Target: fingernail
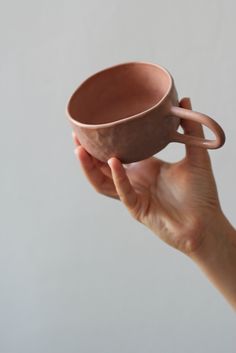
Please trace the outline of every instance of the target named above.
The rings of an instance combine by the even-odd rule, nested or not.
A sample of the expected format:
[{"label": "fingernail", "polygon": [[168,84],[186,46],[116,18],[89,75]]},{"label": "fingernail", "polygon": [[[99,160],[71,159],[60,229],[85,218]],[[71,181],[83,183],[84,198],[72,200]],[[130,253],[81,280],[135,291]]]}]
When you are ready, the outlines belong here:
[{"label": "fingernail", "polygon": [[107,162],[110,167],[111,167],[112,162],[110,158]]}]

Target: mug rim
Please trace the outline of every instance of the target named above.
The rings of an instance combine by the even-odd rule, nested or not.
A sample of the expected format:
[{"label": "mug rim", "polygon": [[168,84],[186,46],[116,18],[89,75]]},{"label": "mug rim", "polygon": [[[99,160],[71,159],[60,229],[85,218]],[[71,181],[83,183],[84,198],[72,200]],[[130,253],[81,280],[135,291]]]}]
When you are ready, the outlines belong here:
[{"label": "mug rim", "polygon": [[[125,62],[108,67],[104,69],[100,70],[86,78],[75,90],[69,99],[66,109],[66,114],[69,120],[74,124],[80,127],[91,128],[102,128],[117,125],[123,122],[135,119],[136,118],[148,113],[155,109],[165,101],[172,89],[174,80],[172,76],[168,70],[164,67],[158,64],[153,63],[145,61],[132,61],[128,62]],[[89,124],[80,122],[76,120],[71,116],[70,112],[70,108],[71,102],[73,98],[83,85],[89,80],[104,72],[106,72],[122,66],[132,65],[135,64],[139,64],[156,67],[160,69],[168,76],[169,80],[169,86],[166,92],[160,100],[149,108],[138,113],[112,122],[97,124]]]}]

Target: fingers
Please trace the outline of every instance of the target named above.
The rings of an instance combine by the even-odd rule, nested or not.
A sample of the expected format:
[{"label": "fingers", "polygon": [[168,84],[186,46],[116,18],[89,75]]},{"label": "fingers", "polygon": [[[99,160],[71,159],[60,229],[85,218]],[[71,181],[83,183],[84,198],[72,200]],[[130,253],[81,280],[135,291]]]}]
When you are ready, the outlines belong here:
[{"label": "fingers", "polygon": [[[183,128],[185,133],[189,135],[201,137],[204,137],[204,134],[202,125],[200,123],[194,122],[190,120],[183,119],[181,122],[181,124]],[[180,107],[187,109],[192,110],[192,106],[190,98],[183,98],[180,102]]]},{"label": "fingers", "polygon": [[[108,165],[107,164],[100,161],[94,158],[93,157],[93,161],[95,165],[99,168],[100,168],[104,175],[110,177],[108,178],[112,178],[111,171]],[[81,144],[79,140],[74,131],[72,133],[72,138],[74,143],[76,147],[81,146]],[[75,153],[77,157],[77,152],[75,148]]]},{"label": "fingers", "polygon": [[79,140],[76,135],[74,131],[72,133],[72,137],[73,141],[76,146],[80,146],[81,145]]},{"label": "fingers", "polygon": [[108,162],[109,166],[110,166],[114,183],[118,194],[120,199],[126,206],[130,211],[133,211],[137,205],[138,200],[138,196],[132,186],[130,182],[123,166],[120,161],[116,158],[111,158]]},{"label": "fingers", "polygon": [[[107,177],[101,170],[100,167],[104,167],[103,163],[97,160],[90,155],[82,146],[78,146],[75,150],[75,154],[78,159],[80,160],[82,169],[87,178],[97,192],[113,197],[117,196],[116,188],[115,187],[113,182],[111,178]],[[108,166],[105,168],[109,168]],[[110,173],[111,175],[111,172],[107,172]]]},{"label": "fingers", "polygon": [[100,168],[100,169],[104,175],[110,178],[111,179],[112,179],[112,175],[111,170],[109,166],[110,165],[108,165],[104,163]]},{"label": "fingers", "polygon": [[[198,164],[204,162],[204,161],[209,159],[209,157],[207,149],[189,145],[185,145],[186,151],[186,156],[188,160]],[[183,128],[185,134],[199,137],[204,138],[204,133],[202,125],[200,123],[194,122],[190,120],[182,119],[181,121],[181,125]],[[180,107],[187,109],[192,110],[192,107],[190,98],[183,98],[180,102]]]},{"label": "fingers", "polygon": [[82,168],[87,177],[94,186],[101,185],[104,181],[104,176],[97,167],[93,159],[86,151],[82,146],[78,146],[75,150],[75,154],[78,158],[80,160]]}]

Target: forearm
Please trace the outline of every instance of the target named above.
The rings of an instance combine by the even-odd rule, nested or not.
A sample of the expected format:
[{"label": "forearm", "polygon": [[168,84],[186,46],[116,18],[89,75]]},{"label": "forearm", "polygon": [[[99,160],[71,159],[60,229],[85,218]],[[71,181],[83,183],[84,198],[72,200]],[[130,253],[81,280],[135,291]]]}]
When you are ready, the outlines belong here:
[{"label": "forearm", "polygon": [[189,255],[194,262],[198,265],[211,281],[220,291],[226,299],[233,307],[236,311],[236,231],[223,214],[219,214],[215,219],[213,223],[209,228],[203,242],[202,243],[197,250]]}]

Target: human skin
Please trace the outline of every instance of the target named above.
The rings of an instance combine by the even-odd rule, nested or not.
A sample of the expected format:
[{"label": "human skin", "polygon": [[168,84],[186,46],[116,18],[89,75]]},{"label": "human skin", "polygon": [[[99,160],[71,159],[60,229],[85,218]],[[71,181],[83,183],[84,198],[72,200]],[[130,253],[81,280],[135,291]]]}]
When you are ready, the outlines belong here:
[{"label": "human skin", "polygon": [[[236,231],[225,216],[221,208],[214,176],[209,155],[206,149],[186,145],[186,155],[182,160],[175,163],[169,163],[153,157],[139,162],[124,165],[116,158],[112,158],[106,163],[99,161],[90,155],[80,144],[77,138],[73,135],[76,147],[75,153],[88,180],[97,192],[121,201],[134,219],[142,223],[166,243],[182,252],[195,262],[221,292],[232,306],[236,309]],[[202,125],[184,119],[181,124],[185,133],[194,136],[204,137]],[[189,98],[183,98],[180,103],[181,107],[191,109],[191,103]]]}]

